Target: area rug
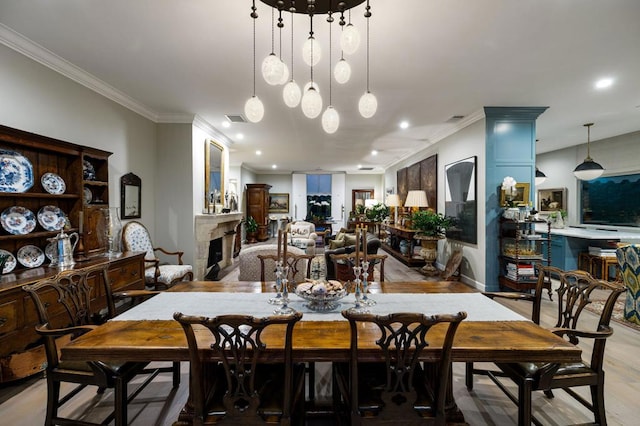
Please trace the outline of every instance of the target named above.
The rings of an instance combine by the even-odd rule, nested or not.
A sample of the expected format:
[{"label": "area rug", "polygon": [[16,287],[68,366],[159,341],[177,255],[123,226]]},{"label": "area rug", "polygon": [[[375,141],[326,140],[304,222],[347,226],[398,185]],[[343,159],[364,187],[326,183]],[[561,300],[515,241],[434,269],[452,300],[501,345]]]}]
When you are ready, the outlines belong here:
[{"label": "area rug", "polygon": [[[622,294],[617,300],[615,304],[612,316],[612,320],[617,323],[621,324],[634,329],[640,332],[640,325],[634,323],[626,320],[624,317],[625,294]],[[585,309],[595,314],[599,315],[604,305],[605,301],[603,300],[594,300],[593,302],[585,307]]]}]

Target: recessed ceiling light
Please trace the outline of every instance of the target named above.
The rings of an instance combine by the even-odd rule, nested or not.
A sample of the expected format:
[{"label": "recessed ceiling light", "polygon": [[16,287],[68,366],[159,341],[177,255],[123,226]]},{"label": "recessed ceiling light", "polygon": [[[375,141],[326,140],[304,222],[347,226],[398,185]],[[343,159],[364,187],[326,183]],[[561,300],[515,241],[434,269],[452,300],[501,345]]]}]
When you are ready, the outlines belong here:
[{"label": "recessed ceiling light", "polygon": [[409,122],[405,120],[406,121],[402,121],[399,123],[399,127],[402,129],[407,129],[409,126]]},{"label": "recessed ceiling light", "polygon": [[256,155],[260,155],[263,153],[259,150],[256,150],[255,153]]},{"label": "recessed ceiling light", "polygon": [[378,153],[378,151],[376,150],[372,150],[371,153],[371,155],[376,156]]},{"label": "recessed ceiling light", "polygon": [[244,134],[240,133],[236,134],[236,139],[241,140],[245,139],[244,138]]},{"label": "recessed ceiling light", "polygon": [[229,128],[231,124],[229,121],[224,121],[221,123],[222,127],[227,128]]},{"label": "recessed ceiling light", "polygon": [[276,169],[277,167],[276,163],[275,165],[274,163],[272,166],[272,169]]},{"label": "recessed ceiling light", "polygon": [[609,87],[612,86],[613,82],[613,79],[611,78],[603,78],[597,81],[596,80],[595,87],[597,89],[604,89]]}]

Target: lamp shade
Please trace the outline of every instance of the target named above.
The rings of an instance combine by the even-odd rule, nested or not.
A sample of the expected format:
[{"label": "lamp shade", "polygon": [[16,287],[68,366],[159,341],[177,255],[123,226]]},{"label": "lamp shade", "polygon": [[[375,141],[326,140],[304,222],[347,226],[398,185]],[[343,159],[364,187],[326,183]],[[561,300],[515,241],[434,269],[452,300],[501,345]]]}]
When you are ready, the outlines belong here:
[{"label": "lamp shade", "polygon": [[404,204],[407,207],[429,207],[426,192],[421,190],[409,190],[406,200]]},{"label": "lamp shade", "polygon": [[397,207],[401,206],[401,202],[400,198],[398,194],[392,194],[388,195],[386,200],[386,204],[391,207]]},{"label": "lamp shade", "polygon": [[576,167],[573,172],[576,177],[581,180],[592,180],[597,178],[601,176],[604,172],[604,168],[598,163],[594,161],[588,157],[585,161]]},{"label": "lamp shade", "polygon": [[546,175],[537,168],[536,167],[535,178],[535,182],[536,186],[542,184],[546,179],[547,178]]}]

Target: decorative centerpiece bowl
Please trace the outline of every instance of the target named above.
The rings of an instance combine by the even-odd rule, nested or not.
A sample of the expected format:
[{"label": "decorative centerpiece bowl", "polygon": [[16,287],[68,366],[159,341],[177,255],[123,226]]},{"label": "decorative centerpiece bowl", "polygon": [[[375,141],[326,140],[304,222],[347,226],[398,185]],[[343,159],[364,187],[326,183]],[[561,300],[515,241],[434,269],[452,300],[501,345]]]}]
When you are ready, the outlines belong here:
[{"label": "decorative centerpiece bowl", "polygon": [[295,294],[309,302],[303,305],[311,310],[319,312],[325,312],[334,310],[340,305],[339,300],[347,296],[348,292],[339,281],[332,280],[328,281],[316,281],[301,283],[296,287]]}]

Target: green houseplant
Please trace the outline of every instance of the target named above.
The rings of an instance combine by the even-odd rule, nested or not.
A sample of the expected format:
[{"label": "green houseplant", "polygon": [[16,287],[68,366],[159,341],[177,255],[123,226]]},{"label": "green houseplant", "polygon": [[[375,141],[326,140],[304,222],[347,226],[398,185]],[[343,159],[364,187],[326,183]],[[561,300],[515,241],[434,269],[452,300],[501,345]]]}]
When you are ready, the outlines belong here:
[{"label": "green houseplant", "polygon": [[451,217],[446,217],[443,215],[430,210],[418,210],[411,215],[412,226],[414,230],[419,230],[421,235],[430,237],[443,238],[445,236],[447,229],[455,225],[455,219]]},{"label": "green houseplant", "polygon": [[257,242],[257,237],[256,239],[258,228],[258,224],[254,218],[252,217],[254,216],[248,216],[245,223],[247,238],[247,243],[253,243]]},{"label": "green houseplant", "polygon": [[389,216],[389,207],[382,203],[378,203],[366,209],[365,210],[365,215],[368,220],[376,222],[381,222]]}]

